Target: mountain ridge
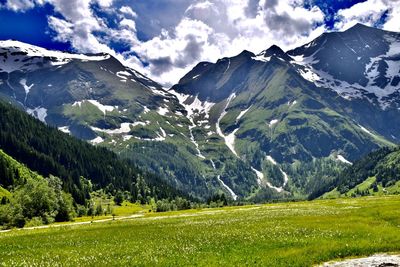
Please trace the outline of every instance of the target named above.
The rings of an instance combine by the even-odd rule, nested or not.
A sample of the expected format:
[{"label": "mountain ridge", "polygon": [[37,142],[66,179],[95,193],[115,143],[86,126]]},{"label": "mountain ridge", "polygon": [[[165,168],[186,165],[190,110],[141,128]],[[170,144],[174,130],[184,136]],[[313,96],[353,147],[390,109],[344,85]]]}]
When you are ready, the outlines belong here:
[{"label": "mountain ridge", "polygon": [[[293,198],[306,196],[333,171],[382,146],[392,146],[400,140],[399,103],[396,95],[388,95],[389,99],[379,98],[366,90],[352,85],[348,88],[343,86],[350,83],[330,77],[343,73],[340,57],[329,57],[329,52],[338,45],[345,48],[342,58],[346,57],[355,43],[351,40],[337,42],[339,37],[330,38],[342,33],[327,33],[296,49],[285,52],[277,46],[272,46],[257,55],[246,50],[235,56],[222,58],[214,62],[200,62],[175,85],[167,90],[135,71],[120,64],[105,60],[93,62],[71,61],[54,69],[11,73],[11,77],[0,73],[0,91],[9,102],[37,103],[24,109],[39,118],[46,111],[45,121],[77,137],[108,148],[154,172],[160,173],[168,183],[191,194],[204,197],[222,191],[234,198],[250,200],[261,197],[286,197]],[[372,59],[376,78],[368,71],[364,80],[382,80],[398,66],[395,58],[379,58],[360,48],[359,53],[365,53],[363,69]],[[56,98],[60,102],[51,109],[49,100],[41,98],[36,99],[35,93],[41,96],[46,92],[59,94]],[[386,54],[390,46],[385,36],[396,36],[383,31],[383,36],[376,45],[383,45],[377,51]],[[50,82],[44,81],[38,90],[39,80],[51,77],[66,81],[47,88]],[[344,33],[363,31],[370,28],[357,26]],[[300,175],[305,167],[313,169],[304,176]],[[387,68],[378,67],[386,61],[391,62]],[[331,76],[321,76],[322,71],[333,72]],[[14,96],[8,85],[17,88]],[[359,61],[352,55],[348,61]],[[320,57],[312,60],[311,55]],[[337,66],[333,71],[329,66]]]}]

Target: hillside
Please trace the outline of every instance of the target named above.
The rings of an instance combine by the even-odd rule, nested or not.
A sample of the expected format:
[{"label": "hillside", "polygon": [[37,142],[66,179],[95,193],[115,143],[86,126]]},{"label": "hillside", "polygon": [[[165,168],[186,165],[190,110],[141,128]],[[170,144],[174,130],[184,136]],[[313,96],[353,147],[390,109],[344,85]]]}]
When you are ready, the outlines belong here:
[{"label": "hillside", "polygon": [[400,147],[395,148],[383,148],[373,152],[355,162],[352,166],[347,168],[342,172],[337,175],[335,181],[328,187],[321,189],[331,191],[324,194],[323,197],[328,198],[332,197],[349,196],[379,195],[388,194],[400,194]]},{"label": "hillside", "polygon": [[[177,191],[168,186],[157,176],[142,171],[132,163],[121,159],[114,153],[105,148],[93,146],[85,142],[76,139],[54,128],[47,126],[36,119],[6,103],[0,101],[0,149],[18,161],[24,164],[30,169],[46,177],[53,175],[61,178],[63,182],[63,189],[67,192],[71,193],[75,201],[80,204],[85,204],[88,197],[86,183],[88,179],[93,185],[94,189],[104,189],[111,194],[115,194],[117,190],[128,191],[133,202],[137,200],[147,201],[147,197],[165,198],[177,195]],[[2,175],[0,183],[5,188],[15,185],[16,181],[9,175]]]}]

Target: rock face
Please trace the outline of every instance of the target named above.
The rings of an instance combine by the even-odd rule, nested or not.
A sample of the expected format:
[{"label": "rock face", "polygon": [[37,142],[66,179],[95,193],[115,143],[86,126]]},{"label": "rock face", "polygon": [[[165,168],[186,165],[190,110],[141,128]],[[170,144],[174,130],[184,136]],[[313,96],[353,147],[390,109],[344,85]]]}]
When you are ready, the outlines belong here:
[{"label": "rock face", "polygon": [[293,63],[299,66],[300,72],[304,78],[312,82],[317,86],[332,89],[341,96],[347,99],[365,98],[379,105],[384,109],[391,107],[399,108],[400,61],[400,33],[390,32],[368,27],[361,24],[358,24],[344,32],[325,33],[313,41],[303,46],[287,52],[294,59]]},{"label": "rock face", "polygon": [[362,266],[375,267],[395,267],[400,266],[400,256],[398,255],[377,254],[369,257],[356,259],[351,259],[342,261],[325,263],[319,266],[328,267],[358,267]]}]

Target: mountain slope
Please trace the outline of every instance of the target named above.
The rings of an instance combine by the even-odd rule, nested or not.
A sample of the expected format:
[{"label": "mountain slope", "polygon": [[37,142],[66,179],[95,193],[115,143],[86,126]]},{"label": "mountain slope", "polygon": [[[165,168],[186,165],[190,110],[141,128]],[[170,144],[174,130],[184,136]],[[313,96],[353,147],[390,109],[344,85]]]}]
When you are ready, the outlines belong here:
[{"label": "mountain slope", "polygon": [[301,47],[288,51],[288,55],[294,58],[293,64],[298,65],[304,78],[314,83],[319,87],[323,87],[332,89],[342,96],[348,99],[361,98],[366,98],[373,102],[378,104],[383,108],[399,108],[398,92],[400,81],[400,33],[390,32],[368,27],[361,24],[358,24],[346,31],[342,32],[325,33],[313,41]]},{"label": "mountain slope", "polygon": [[262,201],[268,198],[303,198],[330,184],[334,176],[352,162],[371,151],[384,146],[393,146],[400,137],[400,124],[397,74],[400,70],[398,58],[399,34],[358,25],[344,32],[324,34],[308,44],[287,52],[274,45],[258,55],[245,51],[234,57],[221,59],[214,63],[201,62],[180,80],[178,84],[167,90],[134,70],[126,67],[109,55],[78,55],[49,51],[10,41],[0,42],[3,60],[0,64],[0,96],[62,131],[114,151],[121,157],[132,160],[146,170],[157,173],[170,185],[194,196],[205,199],[218,192],[223,192],[232,198]]},{"label": "mountain slope", "polygon": [[[112,152],[104,148],[92,146],[46,125],[28,115],[24,112],[0,101],[0,148],[15,159],[24,164],[30,169],[46,177],[53,175],[60,177],[63,181],[63,187],[65,191],[70,192],[78,203],[84,203],[87,197],[85,189],[85,179],[89,179],[95,188],[108,188],[111,194],[115,190],[126,190],[131,193],[132,200],[142,200],[149,196],[165,198],[178,194],[175,190],[169,187],[156,176],[140,170],[130,162],[121,160]],[[7,175],[2,175],[0,182],[2,187],[14,186],[16,182]]]},{"label": "mountain slope", "polygon": [[[285,189],[293,193],[297,192],[309,194],[313,184],[338,168],[333,162],[344,165],[381,146],[392,146],[400,132],[399,111],[396,106],[382,106],[377,96],[366,95],[362,98],[338,94],[335,87],[323,86],[305,79],[304,68],[295,58],[306,53],[308,46],[286,53],[275,45],[257,55],[245,51],[235,57],[221,59],[215,63],[201,62],[175,85],[170,92],[176,94],[186,106],[199,100],[198,106],[205,105],[212,106],[209,110],[209,119],[204,122],[200,115],[195,114],[194,119],[209,125],[209,130],[203,136],[206,140],[204,146],[207,152],[207,143],[214,139],[225,145],[226,151],[249,165],[258,177],[258,182],[278,191]],[[323,36],[345,35],[357,37],[358,26],[344,33],[325,34],[316,40],[313,53],[315,62],[323,61],[325,56],[335,61],[338,57],[329,57],[327,52],[319,54],[314,51],[328,51],[337,44],[337,39]],[[303,172],[299,166],[311,166],[304,163],[314,162],[314,172],[310,175],[311,181],[301,176]],[[398,36],[393,33],[386,33],[380,30],[366,28],[373,32],[379,31],[381,37]],[[360,50],[358,55],[369,59],[377,54],[365,54]],[[347,69],[335,65],[336,72],[344,73]],[[397,63],[392,65],[390,71],[399,71]],[[399,43],[393,41],[390,45],[395,46]],[[198,123],[196,127],[205,128]]]},{"label": "mountain slope", "polygon": [[322,190],[313,197],[317,197],[327,191],[331,191],[323,195],[324,198],[343,196],[359,196],[368,195],[400,193],[400,147],[394,148],[383,148],[373,152],[362,158],[336,176],[336,179],[332,181],[330,187],[321,188]]},{"label": "mountain slope", "polygon": [[[15,41],[1,41],[0,47],[0,97],[27,111],[31,115],[64,132],[87,141],[93,144],[107,147],[132,160],[148,171],[156,172],[170,184],[189,193],[204,197],[214,192],[213,187],[207,185],[200,170],[208,165],[198,161],[194,152],[197,144],[191,140],[190,121],[181,113],[182,109],[176,97],[170,94],[159,85],[132,69],[126,67],[113,57],[105,54],[93,55],[79,55],[47,50]],[[146,147],[145,156],[135,147]],[[183,166],[186,162],[190,163],[189,167]]]}]

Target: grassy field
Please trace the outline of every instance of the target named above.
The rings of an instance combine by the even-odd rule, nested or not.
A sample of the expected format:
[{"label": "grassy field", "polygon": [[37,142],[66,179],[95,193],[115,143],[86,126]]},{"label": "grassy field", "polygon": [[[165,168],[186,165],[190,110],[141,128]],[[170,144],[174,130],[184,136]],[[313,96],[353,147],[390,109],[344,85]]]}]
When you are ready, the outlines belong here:
[{"label": "grassy field", "polygon": [[115,221],[85,225],[44,229],[13,231],[0,234],[0,266],[183,266],[309,266],[338,258],[364,256],[379,252],[400,252],[400,196],[387,196],[385,197],[369,197],[353,199],[321,200],[310,202],[286,203],[217,209],[198,210],[164,213],[145,213],[143,217],[125,221]]}]

